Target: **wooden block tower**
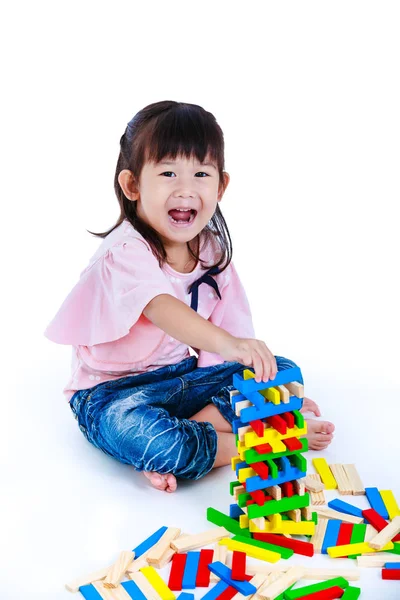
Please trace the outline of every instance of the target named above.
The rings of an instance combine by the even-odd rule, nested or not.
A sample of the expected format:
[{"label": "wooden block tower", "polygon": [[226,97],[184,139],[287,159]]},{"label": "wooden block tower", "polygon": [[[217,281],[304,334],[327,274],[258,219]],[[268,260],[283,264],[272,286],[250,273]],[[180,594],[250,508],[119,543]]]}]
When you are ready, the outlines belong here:
[{"label": "wooden block tower", "polygon": [[233,384],[236,389],[231,394],[231,403],[237,417],[233,423],[233,431],[236,435],[238,455],[232,458],[232,469],[236,471],[237,482],[232,482],[231,492],[236,501],[230,507],[230,518],[239,519],[239,525],[244,534],[252,536],[259,533],[314,535],[315,525],[310,506],[310,495],[306,492],[304,482],[300,480],[306,476],[307,462],[303,455],[308,449],[308,442],[306,438],[298,439],[307,433],[306,423],[300,411],[303,402],[304,388],[298,381],[301,377],[300,369],[297,367],[279,371],[273,381],[257,383],[253,372],[247,369],[233,376]]}]

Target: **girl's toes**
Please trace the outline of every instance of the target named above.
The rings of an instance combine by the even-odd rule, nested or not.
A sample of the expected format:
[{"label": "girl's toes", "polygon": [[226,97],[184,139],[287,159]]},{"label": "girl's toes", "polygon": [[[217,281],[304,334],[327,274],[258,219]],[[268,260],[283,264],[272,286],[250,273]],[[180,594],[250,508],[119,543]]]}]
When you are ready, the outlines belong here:
[{"label": "girl's toes", "polygon": [[334,432],[335,428],[334,424],[330,422],[322,422],[320,431],[323,433],[327,434],[331,434]]},{"label": "girl's toes", "polygon": [[333,438],[332,434],[327,434],[319,433],[315,435],[315,440],[318,442],[328,445],[328,444],[332,439]]}]

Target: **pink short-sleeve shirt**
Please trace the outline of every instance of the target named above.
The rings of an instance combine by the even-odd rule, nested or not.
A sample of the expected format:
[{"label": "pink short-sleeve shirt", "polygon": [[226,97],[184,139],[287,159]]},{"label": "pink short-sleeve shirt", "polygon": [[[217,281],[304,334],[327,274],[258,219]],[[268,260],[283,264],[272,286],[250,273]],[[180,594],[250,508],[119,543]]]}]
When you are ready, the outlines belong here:
[{"label": "pink short-sleeve shirt", "polygon": [[[86,389],[105,381],[141,373],[179,362],[190,356],[189,347],[165,333],[142,314],[145,307],[156,295],[169,294],[191,306],[191,295],[188,291],[189,286],[206,272],[200,262],[191,273],[176,272],[166,262],[161,269],[148,243],[126,219],[105,238],[82,273],[78,282],[66,298],[57,313],[44,332],[46,337],[54,342],[72,346],[71,376],[63,391],[68,402],[77,390]],[[198,314],[238,337],[254,338],[254,331],[249,304],[243,287],[232,262],[223,272],[212,276],[217,283],[221,298],[211,286],[203,282],[198,287]],[[206,244],[202,243],[200,255],[210,267],[215,264],[218,252],[217,242]],[[221,356],[199,350],[197,366],[202,367],[225,362]]]}]

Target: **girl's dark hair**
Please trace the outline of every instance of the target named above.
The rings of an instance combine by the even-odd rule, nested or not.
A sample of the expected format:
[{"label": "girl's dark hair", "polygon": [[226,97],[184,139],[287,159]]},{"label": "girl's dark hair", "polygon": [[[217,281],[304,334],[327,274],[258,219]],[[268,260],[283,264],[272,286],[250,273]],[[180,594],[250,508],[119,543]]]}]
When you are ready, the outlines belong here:
[{"label": "girl's dark hair", "polygon": [[[212,113],[208,112],[198,105],[172,101],[161,101],[147,106],[137,113],[128,124],[126,129],[120,140],[120,152],[117,163],[114,180],[114,187],[121,213],[115,225],[105,233],[96,233],[86,230],[93,235],[104,238],[127,218],[131,224],[148,242],[161,268],[168,256],[157,231],[137,216],[137,204],[126,197],[118,181],[119,173],[126,168],[131,171],[136,181],[138,181],[145,161],[160,161],[167,156],[175,159],[178,154],[190,159],[193,155],[202,163],[207,155],[217,164],[220,186],[224,184],[223,174],[224,170],[224,143],[223,132]],[[205,245],[212,237],[217,239],[221,254],[218,260],[213,266],[222,271],[228,266],[232,259],[232,243],[227,225],[218,204],[213,216],[202,232]],[[197,252],[193,251],[188,241],[187,244],[190,255],[196,259],[196,266],[200,259],[200,235],[195,241]],[[201,266],[205,269],[210,269],[211,265]]]}]

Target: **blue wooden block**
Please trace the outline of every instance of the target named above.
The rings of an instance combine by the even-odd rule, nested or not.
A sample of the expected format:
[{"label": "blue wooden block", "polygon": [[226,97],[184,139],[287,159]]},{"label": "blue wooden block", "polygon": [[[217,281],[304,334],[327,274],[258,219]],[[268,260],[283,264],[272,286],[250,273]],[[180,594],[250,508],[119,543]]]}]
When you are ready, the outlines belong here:
[{"label": "blue wooden block", "polygon": [[362,510],[349,503],[345,502],[340,499],[335,499],[327,503],[329,508],[336,510],[345,514],[352,515],[358,517],[363,518]]},{"label": "blue wooden block", "polygon": [[203,596],[202,595],[202,600],[216,600],[220,594],[221,594],[230,586],[221,580]]},{"label": "blue wooden block", "polygon": [[257,383],[254,378],[246,380],[244,380],[241,374],[237,373],[233,374],[233,384],[235,389],[239,390],[242,394],[248,398],[250,394],[260,390],[262,390],[296,381],[300,383],[303,381],[300,369],[299,367],[293,367],[295,368],[285,369],[278,372],[274,380],[270,380],[267,382],[260,381],[262,382]]},{"label": "blue wooden block", "polygon": [[200,551],[188,551],[187,556],[183,577],[182,584],[182,589],[196,589],[196,580],[200,555]]},{"label": "blue wooden block", "polygon": [[250,406],[241,410],[241,417],[233,420],[232,427],[233,433],[238,433],[239,426],[240,427],[248,426],[249,422],[254,420],[267,418],[276,415],[295,410],[300,410],[304,400],[295,396],[291,396],[288,404],[282,403],[276,405],[271,402],[267,401],[263,398],[263,405],[259,410],[254,406]]},{"label": "blue wooden block", "polygon": [[[280,471],[277,478],[273,478],[270,476],[266,479],[262,479],[259,475],[247,478],[246,481],[246,492],[251,492],[268,487],[275,485],[279,485],[286,482],[295,480],[306,476],[306,472],[301,472],[298,468],[294,467],[287,460],[287,463],[283,463],[285,466],[284,470]],[[283,457],[279,460],[281,460],[287,457]]]},{"label": "blue wooden block", "polygon": [[121,584],[130,597],[135,600],[146,600],[146,597],[134,581],[130,580],[131,581],[122,582]]},{"label": "blue wooden block", "polygon": [[185,592],[181,592],[179,596],[178,595],[177,600],[194,600],[194,594],[192,593]]},{"label": "blue wooden block", "polygon": [[87,584],[89,585],[80,586],[79,589],[80,592],[85,599],[86,600],[102,600],[102,596],[100,595],[92,584]]},{"label": "blue wooden block", "polygon": [[135,548],[132,550],[135,554],[135,559],[141,556],[145,552],[158,542],[167,529],[167,527],[163,526]]},{"label": "blue wooden block", "polygon": [[378,488],[374,487],[369,488],[365,488],[366,495],[369,502],[372,508],[378,513],[386,520],[389,520],[389,515]]},{"label": "blue wooden block", "polygon": [[247,596],[256,592],[256,587],[248,581],[243,582],[234,580],[231,577],[231,569],[221,562],[219,560],[208,565],[210,571],[220,577],[221,580],[238,590],[243,595]]},{"label": "blue wooden block", "polygon": [[400,562],[388,562],[390,563],[385,563],[384,568],[387,569],[400,569]]},{"label": "blue wooden block", "polygon": [[240,469],[243,468],[248,468],[249,466],[244,460],[243,462],[237,463],[235,468],[236,476],[238,479],[238,474]]},{"label": "blue wooden block", "polygon": [[340,527],[343,521],[330,519],[328,522],[326,531],[322,547],[321,554],[327,554],[327,548],[329,547],[336,546],[339,534]]},{"label": "blue wooden block", "polygon": [[241,515],[245,514],[243,510],[237,505],[239,504],[230,504],[230,512],[229,516],[234,519],[239,519],[239,518]]}]

